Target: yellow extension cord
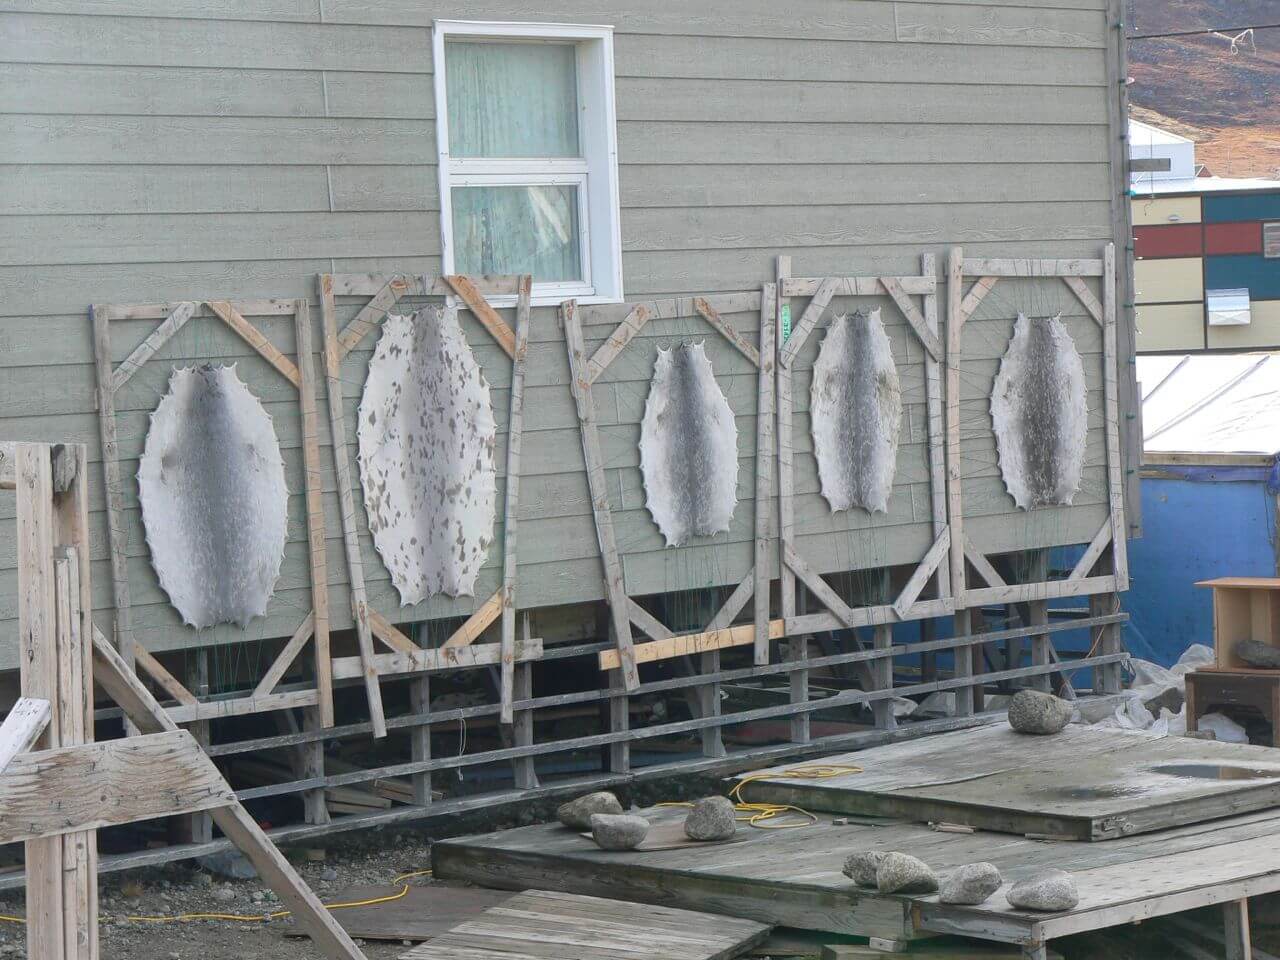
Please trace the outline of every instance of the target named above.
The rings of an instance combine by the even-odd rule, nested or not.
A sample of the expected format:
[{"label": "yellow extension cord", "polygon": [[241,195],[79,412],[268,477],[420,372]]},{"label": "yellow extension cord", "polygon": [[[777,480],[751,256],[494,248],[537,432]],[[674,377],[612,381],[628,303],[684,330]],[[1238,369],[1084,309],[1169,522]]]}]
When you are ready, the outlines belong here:
[{"label": "yellow extension cord", "polygon": [[[765,772],[747,775],[738,781],[728,794],[740,816],[735,819],[758,829],[784,829],[808,826],[818,822],[817,816],[797,806],[747,801],[742,798],[742,790],[754,781],[787,779],[804,780],[822,780],[864,772],[858,765],[810,765],[777,772]],[[291,911],[283,910],[261,915],[242,915],[211,913],[190,913],[171,916],[124,916],[125,921],[143,923],[164,923],[212,920],[252,923],[264,923],[291,915]],[[361,901],[323,904],[329,910],[377,905],[398,900],[406,896],[410,888],[404,881],[412,878],[431,875],[431,869],[397,875],[391,883],[402,883],[402,889],[395,894]],[[792,813],[807,818],[801,822],[792,821],[777,823],[767,822]],[[0,915],[0,922],[25,924],[25,918]],[[689,802],[663,802],[655,805],[667,807],[691,807]]]},{"label": "yellow extension cord", "polygon": [[[292,911],[282,910],[262,915],[242,915],[211,913],[189,913],[170,916],[126,916],[120,919],[131,922],[146,923],[164,923],[212,920],[252,923],[264,923],[290,916]],[[430,869],[397,875],[391,883],[402,883],[402,888],[397,893],[381,897],[358,901],[328,904],[323,904],[328,910],[332,910],[377,905],[398,900],[406,896],[411,888],[404,881],[412,878],[431,875]],[[0,915],[0,921],[21,924],[25,924],[25,918]]]},{"label": "yellow extension cord", "polygon": [[[800,780],[822,780],[863,772],[861,767],[854,765],[812,765],[776,772],[765,772],[747,775],[738,781],[728,794],[740,816],[735,819],[758,829],[784,829],[808,826],[818,822],[817,816],[797,806],[747,801],[742,796],[743,789],[750,783],[763,780],[793,779]],[[807,818],[801,822],[791,821],[776,823],[767,822],[789,814],[794,814]],[[657,806],[693,806],[686,802],[668,802]]]}]

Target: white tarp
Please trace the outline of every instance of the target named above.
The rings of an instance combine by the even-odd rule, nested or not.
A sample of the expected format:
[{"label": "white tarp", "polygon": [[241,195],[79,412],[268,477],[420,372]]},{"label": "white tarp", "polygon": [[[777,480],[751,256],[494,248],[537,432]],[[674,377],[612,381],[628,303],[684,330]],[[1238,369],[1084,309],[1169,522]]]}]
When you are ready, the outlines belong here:
[{"label": "white tarp", "polygon": [[1275,454],[1280,451],[1280,359],[1268,353],[1222,355],[1146,356],[1137,357],[1137,374],[1143,393],[1142,418],[1145,450],[1152,452],[1227,453]]}]

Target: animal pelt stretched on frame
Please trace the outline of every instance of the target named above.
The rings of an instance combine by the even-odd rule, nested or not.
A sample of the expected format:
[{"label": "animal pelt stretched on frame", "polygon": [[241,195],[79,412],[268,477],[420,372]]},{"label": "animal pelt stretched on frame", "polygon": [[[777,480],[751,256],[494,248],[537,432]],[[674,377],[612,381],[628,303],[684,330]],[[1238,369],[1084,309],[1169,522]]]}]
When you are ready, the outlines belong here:
[{"label": "animal pelt stretched on frame", "polygon": [[1086,445],[1087,421],[1086,386],[1082,359],[1060,317],[1030,319],[1020,313],[993,385],[991,411],[1002,477],[1017,506],[1024,510],[1051,505],[1070,505],[1079,489]]},{"label": "animal pelt stretched on frame", "polygon": [[703,343],[682,342],[669,350],[659,349],[641,428],[640,451],[647,507],[669,546],[682,546],[693,536],[709,536],[728,529],[736,504],[738,464],[736,423],[731,409],[717,382]]},{"label": "animal pelt stretched on frame", "polygon": [[833,318],[814,364],[810,405],[811,425],[822,493],[833,512],[860,507],[871,512],[886,512],[895,476],[902,411],[901,386],[889,343],[878,308]]},{"label": "animal pelt stretched on frame", "polygon": [[404,605],[416,604],[440,592],[451,596],[470,595],[493,538],[496,506],[495,423],[488,385],[459,325],[456,308],[426,308],[411,316],[387,315],[370,364],[358,415],[359,464],[370,533]]},{"label": "animal pelt stretched on frame", "polygon": [[237,375],[234,366],[206,365],[173,369],[168,390],[153,413],[138,474],[140,503],[151,559],[162,587],[186,623],[201,630],[226,621],[245,627],[252,618],[263,615],[279,575],[287,536],[287,493],[282,457],[270,416]]}]

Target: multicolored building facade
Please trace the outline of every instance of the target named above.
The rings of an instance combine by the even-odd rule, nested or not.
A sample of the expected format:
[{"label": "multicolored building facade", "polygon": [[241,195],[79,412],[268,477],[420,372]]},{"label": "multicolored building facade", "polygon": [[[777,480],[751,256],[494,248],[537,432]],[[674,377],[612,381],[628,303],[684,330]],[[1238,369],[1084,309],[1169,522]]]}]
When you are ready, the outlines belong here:
[{"label": "multicolored building facade", "polygon": [[1194,154],[1183,147],[1192,141],[1131,122],[1131,139],[1138,148],[1133,154],[1172,158],[1171,171],[1135,175],[1131,190],[1134,237],[1137,350],[1143,353],[1280,349],[1280,181],[1236,180],[1195,174]]}]

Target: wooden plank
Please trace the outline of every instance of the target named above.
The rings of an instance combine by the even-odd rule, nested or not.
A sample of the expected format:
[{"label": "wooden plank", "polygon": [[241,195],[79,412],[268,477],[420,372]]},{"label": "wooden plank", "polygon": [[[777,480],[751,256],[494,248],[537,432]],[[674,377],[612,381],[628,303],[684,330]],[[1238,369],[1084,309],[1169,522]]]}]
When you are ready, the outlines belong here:
[{"label": "wooden plank", "polygon": [[[263,675],[252,694],[255,699],[264,698],[272,694],[311,636],[314,630],[314,610],[305,617],[271,665]],[[331,668],[326,664],[326,675],[331,679]],[[322,726],[332,726],[332,713],[327,724],[322,721]]]},{"label": "wooden plank", "polygon": [[512,358],[515,354],[515,336],[510,326],[485,299],[469,277],[461,275],[449,275],[441,278],[464,302],[476,318],[488,331],[501,348]]},{"label": "wooden plank", "polygon": [[948,259],[946,382],[946,456],[947,478],[946,484],[951,541],[958,548],[950,552],[951,592],[958,609],[966,606],[965,551],[959,547],[966,543],[963,528],[962,457],[960,418],[962,340],[961,335],[966,315],[962,307],[964,262],[962,248],[951,248]]},{"label": "wooden plank", "polygon": [[119,390],[131,377],[142,366],[190,320],[199,304],[191,301],[179,302],[164,320],[115,370],[112,376],[110,388],[113,392]]},{"label": "wooden plank", "polygon": [[[948,527],[946,489],[944,397],[940,364],[942,357],[925,356],[925,387],[928,422],[930,497],[933,531],[935,539]],[[923,295],[923,311],[926,324],[935,337],[939,335],[939,324],[936,287],[936,257],[932,254],[923,254],[921,258],[921,274],[932,288]],[[937,568],[939,597],[949,597],[951,592],[950,560],[948,556],[948,561]]]},{"label": "wooden plank", "polygon": [[[340,359],[361,342],[367,335],[375,330],[387,312],[407,290],[408,282],[405,277],[393,276],[385,281],[371,296],[369,300],[343,329],[337,337],[337,352]],[[322,294],[327,291],[333,296],[336,277],[329,274],[322,274],[319,278]]]},{"label": "wooden plank", "polygon": [[138,645],[135,649],[136,664],[143,670],[167,693],[180,704],[187,705],[194,705],[198,699],[175,677],[142,645]]},{"label": "wooden plank", "polygon": [[761,362],[759,350],[743,339],[738,333],[704,297],[695,297],[693,301],[695,309],[699,315],[724,336],[726,340],[755,366],[759,367]]},{"label": "wooden plank", "polygon": [[[837,277],[833,296],[884,296],[883,277],[866,276],[862,277]],[[899,276],[891,278],[905,294],[925,296],[936,293],[937,283],[936,277],[927,273],[920,276]],[[812,296],[827,278],[788,277],[781,282],[783,297]]]},{"label": "wooden plank", "polygon": [[171,732],[179,729],[176,723],[143,685],[132,669],[100,631],[96,627],[93,631],[93,649],[94,679],[123,711],[130,723],[143,733]]},{"label": "wooden plank", "polygon": [[295,329],[297,345],[297,366],[300,375],[299,398],[303,436],[304,481],[307,518],[308,561],[310,577],[312,634],[314,638],[314,666],[316,687],[319,694],[318,716],[321,726],[333,726],[334,716],[330,654],[328,585],[322,488],[323,480],[319,448],[319,426],[316,405],[316,378],[313,363],[313,334],[308,301],[300,298],[295,303]]},{"label": "wooden plank", "polygon": [[627,345],[643,328],[652,315],[644,303],[640,303],[633,307],[606,341],[601,345],[587,362],[586,369],[589,382],[594,383],[604,371],[620,354]]},{"label": "wooden plank", "polygon": [[[532,746],[535,742],[534,712],[530,708],[514,712],[512,742],[517,748]],[[530,756],[513,759],[513,777],[515,788],[522,790],[532,790],[540,786],[534,758]],[[517,663],[514,674],[512,697],[526,703],[533,701],[533,672],[531,663]],[[532,644],[531,616],[527,611],[521,619],[523,645],[528,649]]]},{"label": "wooden plank", "polygon": [[1226,960],[1252,960],[1253,956],[1247,897],[1223,905],[1225,952]]},{"label": "wooden plank", "polygon": [[595,410],[586,365],[585,347],[578,318],[576,301],[570,300],[561,306],[571,373],[571,389],[574,395],[579,419],[583,452],[604,573],[605,585],[618,652],[622,683],[626,690],[634,690],[640,683],[634,654],[627,598],[621,565],[614,536],[604,465],[595,423]]},{"label": "wooden plank", "polygon": [[341,888],[330,893],[327,900],[342,903],[364,903],[370,901],[385,901],[334,911],[334,917],[352,938],[399,943],[428,940],[441,935],[460,922],[510,898],[510,892],[436,883],[408,887],[408,892],[386,903],[386,898],[402,894],[403,885],[360,885]]},{"label": "wooden plank", "polygon": [[922,314],[911,301],[895,278],[891,277],[880,277],[880,283],[893,300],[903,314],[930,356],[939,361],[943,355],[943,349],[935,331],[930,328]]},{"label": "wooden plank", "polygon": [[1116,591],[1116,577],[1107,575],[1074,580],[1061,580],[1042,583],[1008,585],[995,587],[970,589],[967,594],[967,600],[970,606],[992,605],[1104,593]]},{"label": "wooden plank", "polygon": [[[635,644],[633,649],[637,664],[651,662],[731,647],[751,645],[755,642],[755,624],[745,624],[739,626],[688,634],[677,634],[661,639]],[[599,668],[603,670],[619,669],[620,656],[617,650],[602,650],[597,655]],[[783,619],[769,621],[768,636],[770,640],[780,639],[785,635]]]},{"label": "wooden plank", "polygon": [[1103,293],[1104,297],[1104,387],[1107,455],[1108,496],[1112,536],[1111,548],[1116,588],[1120,592],[1128,589],[1129,579],[1127,552],[1127,530],[1124,505],[1124,471],[1121,453],[1118,374],[1116,289],[1117,284],[1116,248],[1114,244],[1108,244],[1104,253]]},{"label": "wooden plank", "polygon": [[994,587],[1005,586],[1006,582],[996,569],[987,559],[985,554],[973,542],[966,533],[963,559],[970,563],[988,585]]},{"label": "wooden plank", "polygon": [[631,622],[655,640],[666,640],[676,635],[633,599],[627,598],[627,615]]},{"label": "wooden plank", "polygon": [[234,804],[234,794],[188,732],[178,731],[51,749],[17,756],[0,777],[0,834],[7,842],[54,836]]},{"label": "wooden plank", "polygon": [[30,751],[48,726],[51,718],[51,706],[49,700],[24,697],[20,697],[10,710],[0,728],[0,775],[15,756]]},{"label": "wooden plank", "polygon": [[752,598],[756,577],[754,567],[744,577],[726,599],[706,627],[707,631],[722,629],[731,625],[745,606],[747,600]]},{"label": "wooden plank", "polygon": [[15,465],[16,451],[16,441],[0,441],[0,489],[13,490],[16,486],[16,469]]},{"label": "wooden plank", "polygon": [[1078,580],[1087,577],[1095,564],[1111,541],[1113,533],[1110,516],[1108,517],[1077,562],[1068,576],[1068,580]]},{"label": "wooden plank", "polygon": [[1086,309],[1089,315],[1101,326],[1105,326],[1104,310],[1083,279],[1078,277],[1064,277],[1064,282],[1075,294],[1077,298]]},{"label": "wooden plank", "polygon": [[[96,394],[107,508],[107,518],[114,613],[114,639],[123,662],[132,672],[134,663],[134,645],[131,604],[128,577],[128,531],[124,511],[114,400],[111,342],[109,325],[112,315],[108,306],[95,304],[90,307],[97,381]],[[130,731],[126,720],[126,733]]]},{"label": "wooden plank", "polygon": [[207,306],[272,366],[296,387],[301,386],[301,376],[295,364],[286,357],[252,324],[246,320],[233,304],[227,301],[211,301],[206,301]]},{"label": "wooden plank", "polygon": [[[48,700],[52,706],[50,721],[38,743],[45,747],[61,747],[62,694],[58,673],[52,463],[50,447],[45,444],[19,443],[15,449],[18,563],[18,637],[21,695]],[[26,840],[24,858],[27,869],[28,947],[32,960],[67,960],[64,926],[63,845],[59,838],[42,838],[40,831],[6,837],[13,828],[4,818],[10,812],[7,804],[0,803],[0,837],[10,840]],[[32,753],[13,759],[0,781],[0,796],[6,779],[20,774]],[[43,794],[38,801],[47,812],[52,805]]]},{"label": "wooden plank", "polygon": [[964,259],[962,269],[965,276],[987,277],[1037,277],[1102,276],[1104,272],[1104,262],[1100,259],[1052,259],[992,258],[988,259]]},{"label": "wooden plank", "polygon": [[795,616],[796,585],[794,574],[781,557],[781,551],[794,540],[794,465],[792,439],[793,424],[791,370],[782,360],[782,352],[786,345],[790,328],[790,305],[785,296],[787,281],[792,269],[791,257],[781,254],[775,261],[775,277],[777,284],[777,305],[775,310],[776,332],[776,381],[775,386],[778,495],[779,588],[781,613],[784,620],[789,620]]},{"label": "wooden plank", "polygon": [[[502,654],[500,642],[449,648],[416,649],[413,653],[387,653],[374,655],[373,662],[380,675],[387,676],[417,673],[425,673],[500,664]],[[348,679],[361,676],[363,662],[357,657],[340,657],[333,660],[334,679]],[[541,658],[543,648],[541,639],[535,638],[528,643],[518,642],[513,654],[516,661],[535,660]]]},{"label": "wooden plank", "polygon": [[771,927],[755,921],[709,915],[685,910],[539,890],[527,890],[483,911],[480,915],[463,921],[448,932],[402,955],[401,960],[470,960],[501,955],[512,960],[726,960],[740,954],[766,938]]},{"label": "wooden plank", "polygon": [[791,546],[783,543],[783,561],[814,595],[847,627],[859,626],[856,612],[844,602],[829,584],[799,556]]},{"label": "wooden plank", "polygon": [[911,608],[919,597],[929,579],[947,555],[950,545],[950,531],[944,528],[900,592],[892,606],[900,618],[906,619]]},{"label": "wooden plank", "polygon": [[505,587],[500,589],[487,599],[443,644],[443,648],[454,649],[468,646],[480,637],[486,629],[502,615],[505,597]]},{"label": "wooden plank", "polygon": [[340,344],[338,340],[333,276],[325,274],[319,277],[324,341],[323,350],[336,482],[338,490],[352,612],[363,669],[362,673],[375,738],[386,736],[386,724],[382,705],[379,679],[373,664],[374,653],[369,620],[369,612],[355,512],[352,481],[346,448]]},{"label": "wooden plank", "polygon": [[317,706],[319,701],[318,690],[300,690],[274,694],[259,698],[252,695],[223,700],[202,701],[192,705],[185,705],[168,708],[167,712],[174,722],[181,723],[263,713],[276,710],[287,710]]},{"label": "wooden plank", "polygon": [[507,724],[514,721],[513,701],[515,681],[515,660],[516,592],[518,576],[517,536],[524,411],[524,386],[529,337],[531,296],[533,279],[530,274],[521,278],[516,314],[509,413],[507,429],[507,452],[503,538],[503,579],[501,641],[503,654],[500,671],[500,721]]},{"label": "wooden plank", "polygon": [[993,276],[985,276],[978,279],[963,298],[960,305],[960,315],[966,319],[972,315],[982,301],[996,284],[1000,278]]},{"label": "wooden plank", "polygon": [[834,295],[839,283],[839,278],[830,277],[824,279],[814,294],[799,321],[792,329],[790,339],[779,338],[780,345],[779,366],[789,368],[795,356],[803,347]]},{"label": "wooden plank", "polygon": [[[777,284],[766,283],[762,286],[759,331],[759,373],[757,395],[756,475],[753,558],[754,582],[751,587],[754,599],[753,620],[755,631],[753,662],[761,666],[769,661],[768,625],[771,616],[771,574],[770,543],[772,539],[773,477],[775,469],[774,449],[777,336]],[[713,623],[717,627],[728,626],[732,619],[724,623]]]}]

